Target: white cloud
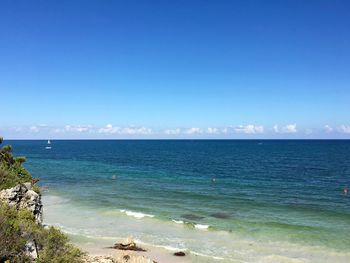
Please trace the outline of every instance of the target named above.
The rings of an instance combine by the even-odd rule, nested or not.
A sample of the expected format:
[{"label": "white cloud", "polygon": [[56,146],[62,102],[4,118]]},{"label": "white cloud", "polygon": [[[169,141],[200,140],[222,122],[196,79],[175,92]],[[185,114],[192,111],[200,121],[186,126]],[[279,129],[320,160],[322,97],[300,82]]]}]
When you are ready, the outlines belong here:
[{"label": "white cloud", "polygon": [[107,124],[106,126],[99,129],[98,128],[98,133],[109,134],[113,134],[118,132],[119,128],[117,127],[113,127],[112,124]]},{"label": "white cloud", "polygon": [[189,135],[200,134],[219,134],[220,132],[221,131],[217,128],[216,127],[200,128],[193,127],[193,128],[182,129],[178,128],[174,129],[168,129],[164,131],[165,134],[170,135],[174,135],[185,134]]},{"label": "white cloud", "polygon": [[190,128],[184,131],[185,134],[189,134],[190,135],[195,134],[199,134],[203,133],[202,129],[193,127],[194,128]]},{"label": "white cloud", "polygon": [[76,132],[80,133],[82,132],[86,132],[90,131],[91,126],[76,126],[66,125],[65,127],[65,131],[70,132]]},{"label": "white cloud", "polygon": [[325,132],[330,133],[334,130],[333,129],[331,126],[327,125],[325,125],[324,128]]},{"label": "white cloud", "polygon": [[222,129],[222,133],[226,134],[227,133],[229,132],[229,129],[226,127]]},{"label": "white cloud", "polygon": [[137,135],[145,135],[152,134],[152,129],[144,127],[135,128],[133,127],[129,127],[127,128],[123,128],[120,130],[120,134]]},{"label": "white cloud", "polygon": [[175,129],[168,129],[164,131],[165,134],[170,135],[177,135],[181,133],[181,129],[177,128]]},{"label": "white cloud", "polygon": [[30,126],[29,128],[30,132],[34,132],[35,133],[39,132],[39,128],[36,126]]},{"label": "white cloud", "polygon": [[185,134],[189,135],[200,134],[211,134],[211,135],[220,133],[220,129],[216,128],[217,127],[199,128],[194,127],[192,128],[182,129],[178,128],[174,129],[168,129],[164,130],[164,133],[168,135],[176,135]]},{"label": "white cloud", "polygon": [[333,126],[327,125],[316,127],[306,128],[298,128],[296,123],[292,123],[285,125],[279,125],[277,124],[267,130],[263,125],[256,125],[250,124],[246,125],[219,127],[193,127],[188,128],[184,127],[167,129],[167,128],[154,130],[143,126],[126,126],[128,127],[115,126],[108,124],[102,127],[98,127],[90,125],[76,125],[54,126],[43,124],[39,124],[24,126],[16,126],[5,129],[5,132],[9,132],[16,133],[20,135],[27,134],[34,137],[45,135],[54,135],[56,134],[63,137],[75,136],[97,138],[109,135],[114,135],[127,138],[128,136],[132,137],[152,135],[153,136],[162,136],[166,135],[176,137],[187,137],[189,138],[197,136],[198,138],[205,137],[226,137],[230,135],[233,136],[240,134],[247,137],[250,135],[263,135],[264,133],[289,134],[309,135],[309,137],[318,137],[322,132],[325,134],[330,133],[334,134],[334,136],[342,134],[350,134],[350,125],[342,124],[344,125]]},{"label": "white cloud", "polygon": [[238,133],[253,134],[263,133],[264,131],[264,127],[262,126],[257,126],[249,124],[250,125],[239,125],[239,126],[234,128],[234,131]]},{"label": "white cloud", "polygon": [[66,125],[62,128],[54,128],[52,131],[55,133],[78,133],[89,132],[93,132],[93,127],[91,126],[79,126],[81,125],[74,126],[70,125]]},{"label": "white cloud", "polygon": [[297,125],[295,124],[289,124],[285,126],[282,128],[282,131],[285,133],[296,133],[297,131]]},{"label": "white cloud", "polygon": [[218,128],[216,128],[208,127],[206,131],[206,133],[211,134],[215,134],[219,133],[219,132]]},{"label": "white cloud", "polygon": [[297,125],[295,124],[290,124],[280,127],[278,125],[274,125],[273,128],[274,132],[277,133],[296,133],[297,131]]},{"label": "white cloud", "polygon": [[308,129],[305,130],[305,134],[308,135],[312,134],[313,132],[313,130],[308,128]]},{"label": "white cloud", "polygon": [[49,127],[45,124],[40,124],[38,125],[33,125],[29,127],[20,127],[16,128],[16,132],[19,132],[24,131],[29,129],[29,132],[33,133],[37,133]]},{"label": "white cloud", "polygon": [[123,128],[119,127],[113,127],[113,125],[111,124],[107,124],[105,127],[98,129],[98,133],[105,134],[110,134],[129,135],[145,135],[152,134],[152,129],[144,127],[127,127]]},{"label": "white cloud", "polygon": [[344,125],[342,125],[337,128],[338,132],[343,133],[350,134],[350,126]]}]

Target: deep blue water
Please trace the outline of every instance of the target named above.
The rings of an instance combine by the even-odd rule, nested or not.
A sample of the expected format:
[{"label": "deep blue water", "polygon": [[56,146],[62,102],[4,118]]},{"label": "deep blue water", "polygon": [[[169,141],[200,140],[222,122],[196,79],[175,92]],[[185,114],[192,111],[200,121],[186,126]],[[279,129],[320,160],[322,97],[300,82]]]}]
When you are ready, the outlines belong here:
[{"label": "deep blue water", "polygon": [[[210,225],[211,231],[225,231],[258,238],[268,236],[274,239],[310,245],[330,247],[342,250],[350,250],[350,238],[346,230],[350,230],[350,197],[343,194],[343,189],[350,187],[350,141],[344,140],[145,140],[83,140],[79,141],[65,140],[52,141],[52,150],[45,150],[46,141],[5,141],[13,146],[15,154],[25,155],[27,159],[26,166],[34,177],[39,178],[41,185],[47,187],[56,194],[68,197],[74,203],[88,207],[103,207],[107,209],[122,209],[150,214],[162,220],[181,220],[194,224]],[[216,213],[224,214],[224,218],[214,217]]]}]

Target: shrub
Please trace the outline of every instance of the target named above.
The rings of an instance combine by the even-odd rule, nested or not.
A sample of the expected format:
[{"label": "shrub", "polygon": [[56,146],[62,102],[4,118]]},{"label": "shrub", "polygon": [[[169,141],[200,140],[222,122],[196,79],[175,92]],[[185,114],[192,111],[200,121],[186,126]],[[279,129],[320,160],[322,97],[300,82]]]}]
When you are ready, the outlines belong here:
[{"label": "shrub", "polygon": [[[19,157],[15,158],[12,154],[12,147],[9,145],[4,145],[0,150],[0,190],[1,190],[13,187],[21,183],[30,182],[34,185],[37,181],[31,175],[22,165],[26,161],[25,157]],[[2,142],[2,138],[1,137],[0,143]],[[39,188],[34,188],[37,190]]]},{"label": "shrub", "polygon": [[[7,204],[0,201],[0,263],[6,262],[17,263],[25,263],[34,261],[26,254],[26,245],[28,241],[33,242],[37,252],[38,257],[35,263],[79,263],[83,262],[84,253],[76,247],[69,243],[67,237],[59,230],[53,227],[46,229],[43,226],[36,224],[35,219],[31,212],[25,209],[16,210],[16,207],[11,207]],[[37,182],[22,165],[25,161],[25,157],[20,157],[14,158],[12,154],[12,146],[4,146],[0,151],[0,191],[9,188],[13,187],[21,183],[30,182],[33,184],[33,190],[39,193],[39,188],[35,183]],[[0,145],[3,139],[0,136]]]},{"label": "shrub", "polygon": [[19,212],[13,207],[0,203],[0,262],[5,262],[6,260],[10,260],[10,262],[30,262],[30,258],[24,254],[26,241],[22,234],[22,230],[20,226],[20,222],[17,217]]},{"label": "shrub", "polygon": [[40,259],[36,262],[45,263],[68,263],[72,262],[77,263],[83,262],[83,257],[85,254],[79,249],[68,242],[68,238],[58,229],[51,226],[47,229],[44,229],[40,237],[39,244],[43,249],[40,252]]},{"label": "shrub", "polygon": [[15,263],[23,263],[32,262],[32,260],[26,253],[25,247],[28,241],[32,241],[35,245],[38,257],[35,263],[82,263],[85,254],[80,249],[69,243],[68,237],[62,233],[59,229],[52,227],[45,229],[40,225],[36,224],[33,215],[28,210],[24,209],[19,210],[4,203],[0,203],[0,262],[6,262],[6,260]]}]

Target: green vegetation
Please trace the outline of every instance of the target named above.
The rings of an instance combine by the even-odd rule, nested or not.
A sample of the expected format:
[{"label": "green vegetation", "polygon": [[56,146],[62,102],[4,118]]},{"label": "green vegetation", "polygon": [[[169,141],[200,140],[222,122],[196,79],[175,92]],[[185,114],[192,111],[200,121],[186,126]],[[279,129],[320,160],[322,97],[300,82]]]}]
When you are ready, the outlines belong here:
[{"label": "green vegetation", "polygon": [[82,259],[84,253],[76,247],[69,243],[68,242],[68,238],[59,230],[53,227],[49,227],[49,228],[42,232],[39,240],[39,244],[41,248],[39,261],[38,259],[37,262],[44,263],[50,262],[51,263],[58,263],[83,262]]},{"label": "green vegetation", "polygon": [[[0,263],[4,262],[19,263],[33,262],[40,263],[78,263],[83,262],[84,253],[70,243],[67,237],[59,230],[53,227],[45,228],[41,225],[37,224],[34,217],[31,212],[25,209],[18,209],[0,201]],[[5,146],[0,149],[0,190],[13,187],[20,183],[31,182],[34,186],[37,181],[30,174],[22,165],[25,160],[25,157],[20,157],[14,158],[11,152],[12,150],[11,146]],[[31,258],[26,251],[26,245],[29,241],[33,244],[33,248],[37,253],[37,259]],[[39,186],[36,187],[36,192],[39,192]],[[3,142],[0,136],[0,144]]]},{"label": "green vegetation", "polygon": [[[31,182],[34,186],[37,181],[31,175],[22,165],[25,161],[25,157],[19,157],[15,158],[12,154],[12,147],[8,144],[0,149],[0,190],[1,190],[13,187],[20,183]],[[2,143],[3,139],[0,137],[0,144]],[[39,189],[37,186],[34,190],[38,191]]]},{"label": "green vegetation", "polygon": [[14,208],[12,208],[5,204],[1,204],[0,207],[0,262],[4,262],[6,259],[10,259],[10,262],[30,262],[30,258],[24,254],[24,249],[26,242],[25,238],[22,235],[21,223],[21,219],[18,211]]}]

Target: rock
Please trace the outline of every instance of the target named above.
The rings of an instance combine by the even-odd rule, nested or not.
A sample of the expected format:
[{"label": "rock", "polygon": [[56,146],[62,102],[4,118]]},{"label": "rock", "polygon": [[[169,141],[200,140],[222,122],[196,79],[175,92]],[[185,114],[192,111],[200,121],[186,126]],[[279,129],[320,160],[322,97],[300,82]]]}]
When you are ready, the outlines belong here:
[{"label": "rock", "polygon": [[23,184],[28,190],[32,190],[32,184],[29,182]]},{"label": "rock", "polygon": [[135,243],[125,244],[126,245],[119,243],[115,243],[117,244],[114,244],[113,248],[115,249],[124,250],[141,251],[146,251],[146,250],[140,247],[137,247]]},{"label": "rock", "polygon": [[221,219],[226,219],[230,218],[230,215],[226,213],[222,212],[218,212],[216,213],[212,213],[210,216]]},{"label": "rock", "polygon": [[115,245],[111,248],[122,250],[142,251],[146,251],[145,249],[141,249],[143,248],[137,246],[132,237],[128,237],[126,240],[119,243],[113,244]]},{"label": "rock", "polygon": [[27,255],[34,259],[37,259],[37,251],[35,245],[33,241],[28,241],[25,245],[25,250]]},{"label": "rock", "polygon": [[180,251],[179,252],[175,252],[174,255],[175,256],[181,256],[181,257],[186,255],[184,252]]},{"label": "rock", "polygon": [[41,197],[39,194],[32,190],[32,183],[26,183],[24,184],[20,184],[12,188],[0,191],[0,200],[5,202],[11,206],[16,206],[17,209],[28,209],[34,216],[37,223],[40,224],[42,223],[42,215],[43,211],[42,206]]}]

